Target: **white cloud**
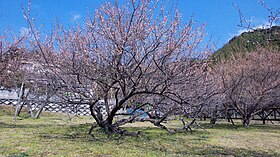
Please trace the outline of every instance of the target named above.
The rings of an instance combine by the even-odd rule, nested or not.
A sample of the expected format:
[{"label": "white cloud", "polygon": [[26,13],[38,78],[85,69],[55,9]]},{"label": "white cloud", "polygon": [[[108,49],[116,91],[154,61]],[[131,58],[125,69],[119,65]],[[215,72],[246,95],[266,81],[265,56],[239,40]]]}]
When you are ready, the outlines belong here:
[{"label": "white cloud", "polygon": [[19,31],[21,37],[22,36],[26,36],[30,33],[30,29],[25,27],[21,27]]},{"label": "white cloud", "polygon": [[248,29],[242,29],[238,30],[238,32],[234,35],[237,36],[238,36],[245,32],[250,32],[252,30]]},{"label": "white cloud", "polygon": [[277,24],[273,23],[272,24],[268,22],[265,23],[260,25],[258,25],[252,28],[255,29],[264,29],[269,28],[276,25]]},{"label": "white cloud", "polygon": [[245,32],[250,32],[257,29],[264,29],[269,28],[276,25],[275,23],[270,24],[269,22],[265,22],[267,23],[263,23],[255,26],[250,29],[242,28],[244,29],[240,29],[236,32],[238,33],[229,33],[230,38],[226,41],[228,41],[233,38],[233,37],[238,36]]},{"label": "white cloud", "polygon": [[81,18],[81,15],[79,14],[74,14],[73,16],[72,14],[71,21],[74,22],[75,22]]}]

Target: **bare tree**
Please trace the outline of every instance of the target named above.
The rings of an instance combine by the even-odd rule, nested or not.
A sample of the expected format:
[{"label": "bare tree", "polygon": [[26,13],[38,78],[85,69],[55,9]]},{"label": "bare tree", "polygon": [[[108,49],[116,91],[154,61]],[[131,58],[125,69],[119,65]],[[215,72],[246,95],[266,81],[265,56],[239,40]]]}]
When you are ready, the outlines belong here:
[{"label": "bare tree", "polygon": [[[263,25],[263,28],[270,28],[274,25],[279,23],[280,17],[280,8],[274,8],[270,7],[266,4],[264,0],[258,0],[258,1],[263,8],[266,9],[269,14],[268,16],[266,25]],[[252,31],[256,29],[253,25],[252,27],[251,20],[245,17],[237,4],[233,4],[236,9],[237,9],[239,16],[240,21],[239,22],[238,26]]]},{"label": "bare tree", "polygon": [[[89,16],[85,21],[85,27],[78,27],[67,30],[58,25],[55,33],[44,42],[39,41],[40,36],[34,26],[28,13],[25,14],[35,40],[33,47],[39,47],[39,52],[48,68],[51,72],[55,81],[50,81],[58,87],[57,94],[63,101],[72,104],[89,104],[91,113],[96,122],[91,129],[97,126],[101,127],[108,133],[126,133],[118,127],[130,122],[141,121],[148,121],[160,127],[169,131],[162,123],[167,117],[178,109],[182,109],[182,105],[188,102],[183,95],[187,92],[178,92],[180,85],[188,84],[187,79],[197,72],[197,78],[203,72],[202,68],[197,68],[199,63],[194,64],[193,58],[203,58],[202,54],[198,52],[198,46],[202,39],[203,35],[203,26],[193,27],[193,19],[186,23],[182,21],[181,13],[167,2],[154,1],[156,2],[136,0],[137,1],[127,1],[123,6],[116,3],[106,3],[96,10],[94,16]],[[121,114],[124,108],[132,108],[132,113],[128,116],[118,121],[114,118]],[[143,118],[142,113],[136,112],[140,109],[144,109],[148,116]]]},{"label": "bare tree", "polygon": [[[19,98],[17,104],[18,102],[18,106],[22,106],[20,105],[24,96],[24,91],[25,87],[24,80],[25,79],[24,72],[22,69],[22,62],[23,58],[26,54],[26,50],[24,46],[24,43],[26,39],[24,35],[24,37],[19,37],[19,38],[15,36],[11,32],[13,39],[9,41],[6,36],[1,36],[0,41],[0,88],[4,88],[6,90],[13,90],[17,92]],[[19,111],[19,108],[17,108],[17,111]]]},{"label": "bare tree", "polygon": [[262,110],[270,106],[279,104],[280,73],[279,54],[278,52],[266,50],[258,50],[258,52],[254,52],[249,54],[244,58],[240,58],[236,60],[227,62],[219,65],[218,71],[219,71],[221,78],[221,82],[225,96],[224,104],[225,102],[229,107],[233,107],[242,117],[243,126],[248,127],[253,116]]},{"label": "bare tree", "polygon": [[[10,81],[9,83],[10,77],[14,76],[13,75],[12,73],[15,72],[19,68],[18,64],[21,56],[24,51],[22,46],[24,38],[19,38],[14,37],[14,41],[10,42],[8,40],[6,36],[4,35],[2,36],[0,36],[0,75],[1,85],[4,86],[11,86]],[[10,79],[14,79],[17,77],[14,77]]]}]

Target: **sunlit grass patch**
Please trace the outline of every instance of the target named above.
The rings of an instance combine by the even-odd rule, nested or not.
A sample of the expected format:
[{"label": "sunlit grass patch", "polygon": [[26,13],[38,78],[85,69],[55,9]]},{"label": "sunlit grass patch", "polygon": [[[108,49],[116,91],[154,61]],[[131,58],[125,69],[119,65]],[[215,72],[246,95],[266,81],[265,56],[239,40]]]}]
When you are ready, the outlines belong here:
[{"label": "sunlit grass patch", "polygon": [[[221,121],[212,128],[208,128],[208,120],[199,123],[206,128],[208,132],[199,129],[194,132],[184,132],[175,134],[171,134],[148,123],[136,123],[123,126],[125,130],[136,132],[141,131],[140,137],[134,137],[115,135],[110,136],[103,133],[101,129],[96,129],[93,133],[94,137],[87,134],[93,120],[91,117],[82,116],[74,118],[70,121],[66,114],[45,113],[37,120],[22,117],[18,120],[13,122],[12,113],[5,112],[0,108],[0,156],[80,156],[152,156],[243,156],[280,156],[280,125],[264,125],[254,124],[249,128],[243,128],[237,121],[237,127]],[[180,121],[174,121],[170,123],[165,124],[174,127],[180,124]]]}]

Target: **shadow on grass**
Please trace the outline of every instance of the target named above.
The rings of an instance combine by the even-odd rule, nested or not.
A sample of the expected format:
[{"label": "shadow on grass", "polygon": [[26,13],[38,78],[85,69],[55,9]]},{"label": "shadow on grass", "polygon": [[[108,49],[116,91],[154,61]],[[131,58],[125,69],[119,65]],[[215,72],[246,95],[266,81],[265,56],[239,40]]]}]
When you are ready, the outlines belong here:
[{"label": "shadow on grass", "polygon": [[[276,154],[258,151],[245,149],[235,149],[227,147],[223,147],[207,144],[208,138],[208,134],[204,132],[183,133],[173,134],[171,135],[164,131],[158,128],[152,128],[148,127],[140,128],[135,127],[131,128],[125,128],[131,131],[135,132],[140,130],[142,133],[142,135],[138,137],[130,137],[126,136],[112,135],[108,136],[100,129],[95,130],[93,133],[95,137],[86,134],[91,125],[74,125],[66,128],[63,133],[59,134],[46,134],[38,135],[42,138],[50,139],[51,138],[68,141],[78,142],[82,142],[100,144],[108,143],[119,146],[124,145],[134,146],[141,150],[143,150],[163,153],[167,155],[173,154],[185,156],[186,155],[218,156],[228,156],[232,155],[238,157],[249,156],[264,157],[275,156],[279,156],[280,154]],[[189,136],[186,140],[185,136]],[[183,148],[175,148],[178,146]],[[149,143],[144,145],[143,143]]]},{"label": "shadow on grass", "polygon": [[21,154],[17,154],[9,156],[7,157],[25,157],[30,156],[26,153],[19,153]]},{"label": "shadow on grass", "polygon": [[273,132],[276,131],[276,132],[278,131],[279,133],[280,125],[275,125],[271,124],[267,125],[259,124],[251,124],[249,128],[245,128],[241,125],[233,125],[229,123],[218,123],[212,127],[211,128],[209,124],[204,124],[204,127],[207,129],[211,129],[209,130],[214,129],[224,130],[241,131],[259,131],[261,130]]},{"label": "shadow on grass", "polygon": [[[238,157],[249,156],[263,157],[276,156],[280,156],[280,154],[272,153],[268,154],[267,152],[244,149],[242,148],[238,149],[227,147],[216,146],[207,142],[211,139],[211,135],[203,131],[199,131],[190,133],[185,132],[176,134],[169,134],[165,131],[159,128],[149,127],[135,127],[123,128],[129,131],[136,132],[141,131],[141,135],[138,137],[132,137],[116,135],[107,135],[100,129],[96,129],[93,133],[94,137],[87,134],[88,131],[92,124],[67,125],[60,127],[56,127],[61,125],[52,124],[54,125],[33,124],[7,124],[3,122],[0,122],[0,126],[6,128],[30,128],[34,129],[44,127],[33,135],[43,139],[54,139],[58,141],[71,141],[71,144],[79,143],[84,142],[86,145],[91,146],[91,144],[98,145],[115,145],[123,149],[128,149],[131,147],[141,150],[149,152],[158,152],[162,154],[166,154],[168,156],[193,156],[197,155],[202,156],[234,156]],[[252,125],[252,130],[260,129],[273,130],[279,129],[279,126],[272,126]],[[236,130],[236,128],[230,124],[217,124],[213,129],[219,129]],[[25,154],[19,154],[14,156],[27,155]]]},{"label": "shadow on grass", "polygon": [[226,156],[243,157],[249,156],[260,157],[266,157],[279,156],[280,154],[274,153],[268,153],[263,151],[247,150],[249,149],[239,148],[241,149],[225,147],[208,145],[204,145],[197,147],[192,147],[188,150],[181,150],[175,153],[182,155],[190,155],[209,156],[214,156],[212,157],[221,156]]},{"label": "shadow on grass", "polygon": [[41,125],[43,124],[38,125],[32,124],[9,124],[2,122],[0,122],[0,127],[3,128],[36,128],[44,126],[47,126],[45,125]]},{"label": "shadow on grass", "polygon": [[65,125],[57,124],[9,124],[4,122],[0,122],[0,128],[24,128],[28,129],[28,128],[32,129],[32,128],[36,129],[37,128],[41,128],[46,127],[44,128],[50,127],[63,126]]}]

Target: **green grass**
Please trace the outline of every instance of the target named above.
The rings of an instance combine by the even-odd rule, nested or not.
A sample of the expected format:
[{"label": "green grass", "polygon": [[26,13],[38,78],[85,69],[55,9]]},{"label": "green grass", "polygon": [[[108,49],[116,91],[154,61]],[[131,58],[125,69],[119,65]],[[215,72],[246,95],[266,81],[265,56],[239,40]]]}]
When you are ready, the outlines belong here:
[{"label": "green grass", "polygon": [[[241,125],[235,126],[224,122],[220,122],[215,127],[207,129],[208,133],[202,130],[191,133],[181,133],[170,135],[166,132],[147,123],[138,123],[125,126],[128,131],[141,131],[141,137],[120,137],[116,135],[108,137],[99,130],[94,131],[95,138],[87,134],[93,119],[89,117],[77,117],[70,121],[67,116],[62,114],[44,113],[40,119],[35,120],[30,118],[24,113],[16,122],[12,120],[12,109],[4,108],[0,106],[0,157],[5,156],[15,157],[38,156],[95,156],[99,157],[124,156],[185,156],[257,156],[261,157],[276,156],[280,156],[280,127],[279,123],[275,125],[266,125],[254,124],[248,129],[240,127]],[[178,125],[178,121],[173,121],[171,125]]]}]

